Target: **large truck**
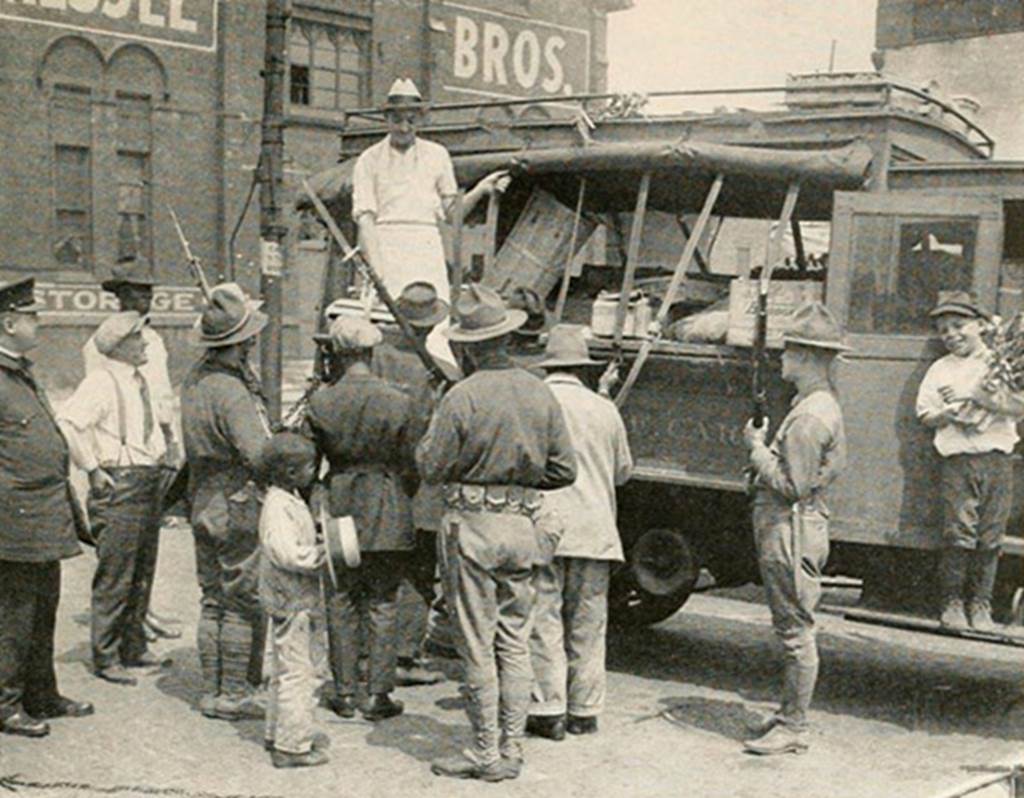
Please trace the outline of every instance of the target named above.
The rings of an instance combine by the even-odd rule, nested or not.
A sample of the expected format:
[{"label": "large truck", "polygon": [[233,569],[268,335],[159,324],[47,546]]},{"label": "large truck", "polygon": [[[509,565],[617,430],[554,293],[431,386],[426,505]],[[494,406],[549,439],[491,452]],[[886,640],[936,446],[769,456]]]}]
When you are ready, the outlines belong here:
[{"label": "large truck", "polygon": [[[847,428],[850,464],[832,491],[830,571],[863,579],[863,605],[926,614],[934,611],[933,561],[941,530],[937,455],[913,410],[917,389],[928,366],[940,354],[927,314],[940,289],[972,289],[982,304],[1006,319],[1021,309],[1024,260],[1024,163],[995,161],[992,141],[958,108],[872,73],[794,78],[778,90],[784,104],[767,111],[732,110],[652,116],[639,112],[636,97],[581,97],[577,119],[556,121],[512,113],[503,124],[444,124],[442,107],[422,134],[448,146],[463,187],[495,168],[509,168],[514,181],[499,206],[481,217],[482,241],[491,243],[480,278],[501,288],[515,282],[510,247],[536,261],[522,272],[571,321],[589,321],[594,300],[591,273],[563,278],[566,226],[546,237],[535,227],[524,245],[523,225],[539,194],[557,199],[561,214],[572,220],[571,251],[582,245],[581,229],[630,228],[619,262],[598,270],[597,284],[622,288],[611,333],[590,337],[595,357],[620,360],[627,384],[618,398],[638,464],[633,479],[620,492],[619,524],[629,559],[613,582],[613,612],[629,625],[657,622],[677,611],[695,588],[702,570],[723,587],[757,579],[741,429],[752,412],[751,386],[756,362],[773,426],[782,420],[792,394],[779,374],[778,329],[787,299],[819,295],[846,327],[852,348],[838,368],[838,386]],[[353,156],[381,136],[380,128],[354,126],[343,136],[341,163],[317,176],[315,184],[341,222],[346,222]],[[997,590],[997,614],[1005,620],[1019,615],[1023,545],[1019,501],[1010,523]],[[769,354],[756,358],[749,338],[757,273],[774,270],[770,288]],[[731,314],[724,334],[713,340],[676,340],[670,332],[714,302]],[[744,265],[717,253],[727,229],[759,231],[768,243]],[[658,303],[655,325],[626,334],[638,285]],[[678,228],[679,254],[644,252],[645,226]],[[827,253],[811,259],[802,242],[811,226],[826,233]],[[782,233],[792,240],[790,269],[783,266]],[[338,295],[347,277],[330,283],[329,294]]]}]

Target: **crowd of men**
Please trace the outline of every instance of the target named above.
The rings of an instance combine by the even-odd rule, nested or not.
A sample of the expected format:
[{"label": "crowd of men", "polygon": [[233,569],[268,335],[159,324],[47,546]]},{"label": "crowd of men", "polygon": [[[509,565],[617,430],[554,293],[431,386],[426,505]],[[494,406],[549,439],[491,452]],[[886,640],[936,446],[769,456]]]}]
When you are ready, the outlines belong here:
[{"label": "crowd of men", "polygon": [[[134,670],[161,664],[147,649],[147,617],[154,578],[163,491],[183,452],[201,606],[196,639],[203,685],[197,708],[207,718],[230,721],[266,716],[265,747],[278,768],[323,765],[327,738],[313,726],[313,702],[324,658],[333,678],[322,700],[337,715],[382,722],[404,711],[393,695],[400,652],[414,664],[429,645],[400,650],[396,632],[400,584],[409,583],[420,597],[421,631],[429,641],[442,627],[462,666],[462,691],[475,740],[469,750],[431,765],[437,775],[499,781],[519,776],[526,733],[550,740],[596,732],[605,697],[605,642],[610,572],[624,554],[617,527],[615,493],[633,469],[625,428],[579,327],[560,325],[545,331],[543,302],[522,290],[508,301],[476,282],[460,288],[453,315],[436,228],[456,190],[447,153],[414,137],[420,99],[411,82],[398,81],[389,100],[389,138],[359,158],[353,210],[367,257],[398,295],[397,309],[423,344],[439,331],[444,345],[431,348],[444,384],[436,382],[410,341],[358,317],[340,316],[319,339],[332,376],[313,393],[295,430],[273,430],[249,357],[267,316],[234,282],[214,286],[195,330],[200,356],[181,387],[181,444],[177,443],[164,346],[147,321],[153,281],[139,261],[120,265],[107,288],[117,292],[122,308],[103,321],[86,346],[86,377],[56,415],[35,381],[26,355],[36,344],[38,320],[31,279],[0,285],[0,500],[7,516],[0,538],[0,724],[3,733],[45,737],[49,719],[89,715],[94,707],[59,693],[53,665],[53,633],[60,588],[60,561],[80,553],[76,537],[97,547],[92,591],[92,665],[96,676],[129,689],[137,680]],[[753,526],[761,575],[785,662],[781,705],[745,745],[754,754],[806,751],[807,714],[818,674],[814,616],[828,550],[828,489],[845,465],[845,432],[832,376],[837,355],[847,349],[842,329],[824,306],[813,302],[796,312],[785,336],[781,375],[797,389],[793,405],[769,442],[767,420],[753,419],[744,430],[753,477]],[[1024,404],[995,390],[974,388],[980,366],[970,361],[971,380],[930,372],[918,407],[923,422],[934,427],[949,490],[946,623],[963,623],[963,574],[971,567],[970,623],[985,627],[1009,480],[1004,454]],[[943,295],[933,314],[952,358],[985,358],[978,327],[983,314],[971,297]],[[340,558],[323,543],[328,525],[341,522],[355,530],[356,549]],[[72,463],[88,474],[87,516],[81,512],[68,479]],[[466,204],[502,187],[503,174],[482,180]],[[264,673],[271,686],[268,702],[256,700]],[[940,372],[965,366],[945,359],[934,366]]]}]

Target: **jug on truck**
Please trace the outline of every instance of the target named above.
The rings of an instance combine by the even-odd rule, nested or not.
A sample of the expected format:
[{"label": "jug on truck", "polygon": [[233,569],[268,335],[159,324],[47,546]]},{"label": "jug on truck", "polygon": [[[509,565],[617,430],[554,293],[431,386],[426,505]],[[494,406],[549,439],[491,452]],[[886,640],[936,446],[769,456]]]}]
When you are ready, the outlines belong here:
[{"label": "jug on truck", "polygon": [[[439,122],[420,133],[449,147],[460,185],[469,186],[494,169],[507,168],[514,178],[504,197],[462,227],[456,269],[502,290],[521,284],[539,291],[562,321],[590,324],[592,357],[620,361],[624,379],[617,396],[637,462],[634,478],[619,493],[619,524],[628,560],[613,578],[612,601],[616,620],[633,625],[658,622],[682,607],[704,569],[721,587],[757,580],[741,430],[758,398],[774,425],[782,419],[792,395],[780,376],[781,331],[786,314],[805,299],[821,299],[844,324],[853,348],[838,368],[838,389],[847,427],[848,467],[832,491],[830,572],[863,579],[863,605],[933,614],[933,561],[941,530],[937,456],[914,411],[915,393],[928,366],[940,353],[927,317],[940,289],[971,289],[989,309],[1007,319],[1020,309],[1024,269],[1024,165],[992,159],[993,142],[956,108],[872,73],[794,77],[778,89],[784,104],[768,111],[728,110],[656,116],[603,111],[637,106],[609,96],[576,97],[576,115],[511,114],[501,125]],[[352,125],[342,137],[342,162],[312,179],[339,222],[348,222],[353,156],[382,135],[379,127]],[[997,588],[997,616],[1020,616],[1023,488],[1017,457],[1016,499]],[[762,288],[768,301],[764,352],[755,343],[755,313]],[[341,269],[325,282],[326,300],[343,294],[347,278]],[[523,104],[481,103],[481,113]]]}]

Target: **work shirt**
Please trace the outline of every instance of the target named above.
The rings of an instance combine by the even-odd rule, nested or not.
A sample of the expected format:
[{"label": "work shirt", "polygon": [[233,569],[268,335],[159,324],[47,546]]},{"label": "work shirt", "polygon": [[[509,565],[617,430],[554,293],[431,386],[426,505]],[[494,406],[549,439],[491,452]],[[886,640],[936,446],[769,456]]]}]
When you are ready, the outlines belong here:
[{"label": "work shirt", "polygon": [[[389,332],[385,332],[385,341],[374,348],[371,368],[374,374],[389,382],[402,388],[413,400],[416,410],[428,417],[434,406],[434,393],[429,375],[412,346],[404,336],[395,337]],[[435,532],[440,529],[444,509],[442,491],[439,486],[421,483],[412,502],[413,524],[415,529]],[[432,355],[434,361],[446,376],[454,383],[461,378],[461,373],[455,364]],[[425,431],[425,423],[420,427]]]},{"label": "work shirt", "polygon": [[422,429],[411,398],[405,392],[372,374],[345,375],[332,384],[321,387],[311,396],[304,428],[328,463],[328,504],[332,516],[353,516],[361,551],[395,551],[412,549],[414,541],[410,500],[418,488],[412,449]]},{"label": "work shirt", "polygon": [[514,365],[507,355],[499,355],[481,363],[477,371],[450,389],[438,405],[426,434],[417,447],[416,458],[421,476],[428,483],[459,483],[479,485],[512,485],[549,490],[571,485],[576,477],[576,458],[560,406],[543,381]]},{"label": "work shirt", "polygon": [[[157,466],[167,449],[164,435],[156,416],[149,387],[143,391],[140,380],[144,380],[141,370],[121,361],[106,358],[103,366],[87,374],[74,393],[63,405],[58,415],[58,420],[69,444],[72,459],[76,466],[88,472],[98,467]],[[146,413],[150,418],[149,437],[145,437]],[[123,422],[124,440],[120,440]]]},{"label": "work shirt", "polygon": [[553,373],[544,380],[561,407],[576,457],[577,477],[572,485],[545,493],[545,508],[557,511],[565,523],[564,533],[556,551],[557,556],[623,561],[623,550],[616,523],[616,486],[624,484],[631,475],[633,464],[624,423],[614,403],[590,390],[575,376],[564,373]]},{"label": "work shirt", "polygon": [[[950,353],[936,360],[927,371],[918,391],[916,409],[918,418],[940,412],[947,406],[940,394],[940,387],[952,387],[958,397],[968,396],[985,376],[989,367],[990,352],[986,347],[967,357],[961,357]],[[973,454],[997,451],[1011,453],[1019,439],[1014,415],[993,413],[979,409],[975,411],[984,419],[978,427],[969,427],[954,422],[935,429],[933,441],[937,452],[944,457],[967,453]]]},{"label": "work shirt", "polygon": [[452,161],[446,149],[437,143],[418,138],[404,152],[392,146],[388,135],[381,141],[367,148],[357,159],[353,172],[352,215],[356,221],[365,213],[373,214],[378,225],[396,224],[415,224],[437,226],[444,220],[445,214],[443,201],[456,195],[457,188]]},{"label": "work shirt", "polygon": [[68,474],[69,460],[67,445],[48,402],[31,373],[30,362],[16,353],[0,352],[0,511],[4,520],[0,527],[0,562],[51,562],[81,553],[74,530]]},{"label": "work shirt", "polygon": [[[158,423],[169,426],[174,422],[174,397],[168,371],[168,357],[165,345],[160,334],[147,325],[142,330],[142,338],[146,345],[147,362],[139,369],[147,381]],[[93,335],[86,342],[82,350],[85,372],[87,376],[97,370],[105,368],[113,361],[98,351],[95,344]]]},{"label": "work shirt", "polygon": [[841,409],[826,379],[807,387],[794,398],[789,412],[779,427],[770,445],[758,444],[751,451],[751,463],[755,471],[757,492],[754,504],[773,504],[787,509],[796,502],[827,516],[826,490],[844,468],[846,461],[846,441]]},{"label": "work shirt", "polygon": [[263,555],[260,559],[259,587],[261,604],[269,615],[281,616],[305,610],[316,611],[321,605],[320,567],[323,561],[323,555],[316,545],[316,530],[314,521],[307,505],[302,499],[279,487],[271,486],[266,492],[259,520],[259,536]]}]

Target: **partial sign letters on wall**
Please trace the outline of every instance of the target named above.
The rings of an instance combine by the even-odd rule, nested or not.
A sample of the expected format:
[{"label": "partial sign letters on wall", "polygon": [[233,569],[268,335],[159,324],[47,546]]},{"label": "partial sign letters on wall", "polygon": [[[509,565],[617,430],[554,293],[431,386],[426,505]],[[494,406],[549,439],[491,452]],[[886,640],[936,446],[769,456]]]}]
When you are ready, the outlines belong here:
[{"label": "partial sign letters on wall", "polygon": [[451,56],[445,72],[445,90],[492,97],[554,97],[589,92],[590,35],[589,30],[448,2],[442,6]]},{"label": "partial sign letters on wall", "polygon": [[178,47],[210,51],[216,50],[217,0],[0,0],[0,18],[92,33],[106,34],[124,38]]}]

